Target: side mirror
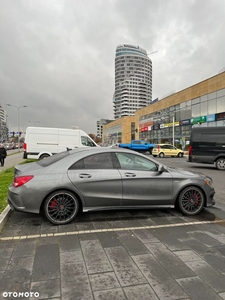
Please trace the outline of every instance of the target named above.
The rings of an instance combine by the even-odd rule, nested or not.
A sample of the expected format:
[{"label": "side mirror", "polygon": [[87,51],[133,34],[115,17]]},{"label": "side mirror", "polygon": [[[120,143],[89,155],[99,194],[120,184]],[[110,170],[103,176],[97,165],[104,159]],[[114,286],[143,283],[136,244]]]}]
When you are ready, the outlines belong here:
[{"label": "side mirror", "polygon": [[158,171],[160,174],[164,172],[165,171],[165,167],[163,165],[159,165],[158,170]]}]

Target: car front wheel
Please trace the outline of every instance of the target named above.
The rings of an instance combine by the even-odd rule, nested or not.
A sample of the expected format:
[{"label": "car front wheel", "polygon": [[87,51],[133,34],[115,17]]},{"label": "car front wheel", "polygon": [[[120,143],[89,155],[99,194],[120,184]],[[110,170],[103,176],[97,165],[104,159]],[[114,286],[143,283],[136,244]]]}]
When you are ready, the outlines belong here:
[{"label": "car front wheel", "polygon": [[183,157],[183,153],[179,152],[178,155],[179,159],[181,157]]},{"label": "car front wheel", "polygon": [[189,186],[182,190],[179,196],[178,201],[178,206],[182,212],[186,215],[195,215],[199,213],[202,209],[204,205],[205,198],[203,192],[198,188],[194,186]]},{"label": "car front wheel", "polygon": [[50,222],[57,225],[61,225],[69,223],[75,218],[78,212],[79,208],[79,204],[78,200],[74,194],[68,191],[64,190],[60,190],[53,193],[46,198],[44,205],[44,211],[45,215]]},{"label": "car front wheel", "polygon": [[225,158],[219,158],[218,160],[217,158],[216,164],[216,168],[219,170],[225,170]]}]

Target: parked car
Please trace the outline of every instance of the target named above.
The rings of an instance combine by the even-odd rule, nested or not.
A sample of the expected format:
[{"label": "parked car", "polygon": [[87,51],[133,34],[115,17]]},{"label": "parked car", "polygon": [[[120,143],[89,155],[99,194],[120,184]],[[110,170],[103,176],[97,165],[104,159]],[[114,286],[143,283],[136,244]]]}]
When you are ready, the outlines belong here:
[{"label": "parked car", "polygon": [[156,144],[153,149],[152,151],[152,155],[155,157],[159,156],[160,157],[169,156],[173,157],[177,156],[178,157],[182,157],[184,155],[184,151],[181,150],[170,144]]},{"label": "parked car", "polygon": [[190,140],[190,145],[188,151],[188,161],[198,163],[215,164],[216,168],[220,170],[225,170],[225,126],[205,127],[196,127],[192,128]]},{"label": "parked car", "polygon": [[121,148],[123,148],[133,150],[139,152],[150,152],[148,153],[152,154],[152,150],[154,146],[154,144],[149,143],[145,140],[132,140],[131,143],[127,144],[126,143],[124,144],[120,143],[119,146]]},{"label": "parked car", "polygon": [[43,210],[49,221],[54,224],[65,224],[71,222],[76,216],[79,210],[84,212],[91,211],[122,209],[134,209],[164,207],[178,207],[186,215],[196,215],[206,206],[212,206],[215,202],[213,198],[215,192],[211,178],[202,174],[168,167],[144,155],[125,149],[101,147],[93,147],[91,148],[80,148],[59,153],[38,162],[15,166],[13,183],[8,187],[8,202],[12,209],[19,211],[34,213],[39,213]]},{"label": "parked car", "polygon": [[39,127],[27,127],[26,131],[25,140],[23,144],[23,151],[24,149],[23,158],[26,159],[43,159],[66,150],[67,148],[70,149],[88,147],[98,147],[94,140],[92,140],[90,136],[82,130],[78,129],[57,128]]},{"label": "parked car", "polygon": [[12,143],[5,143],[3,144],[5,149],[8,150],[14,149],[13,148],[13,147]]}]

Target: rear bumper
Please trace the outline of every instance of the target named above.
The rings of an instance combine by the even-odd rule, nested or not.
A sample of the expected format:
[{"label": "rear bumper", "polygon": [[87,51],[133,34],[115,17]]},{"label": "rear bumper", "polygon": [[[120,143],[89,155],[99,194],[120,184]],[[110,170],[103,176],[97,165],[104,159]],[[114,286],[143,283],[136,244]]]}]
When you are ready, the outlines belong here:
[{"label": "rear bumper", "polygon": [[[26,194],[22,197],[21,196],[19,190],[20,188],[22,189],[23,187],[18,187],[18,193],[13,186],[9,186],[7,196],[7,200],[9,205],[12,210],[23,212],[35,213],[39,213],[40,211],[41,202],[37,203],[37,199],[32,200],[32,196],[30,193]],[[34,194],[35,196],[35,192],[34,190]],[[32,203],[36,203],[35,205]]]}]

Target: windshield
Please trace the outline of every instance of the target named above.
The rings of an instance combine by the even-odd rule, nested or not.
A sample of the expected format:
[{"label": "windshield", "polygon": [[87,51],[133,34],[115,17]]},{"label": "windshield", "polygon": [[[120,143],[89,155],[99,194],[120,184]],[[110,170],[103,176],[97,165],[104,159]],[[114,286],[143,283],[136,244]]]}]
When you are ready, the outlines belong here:
[{"label": "windshield", "polygon": [[86,146],[95,147],[96,145],[89,137],[85,136],[81,136],[81,141],[82,145]]}]

